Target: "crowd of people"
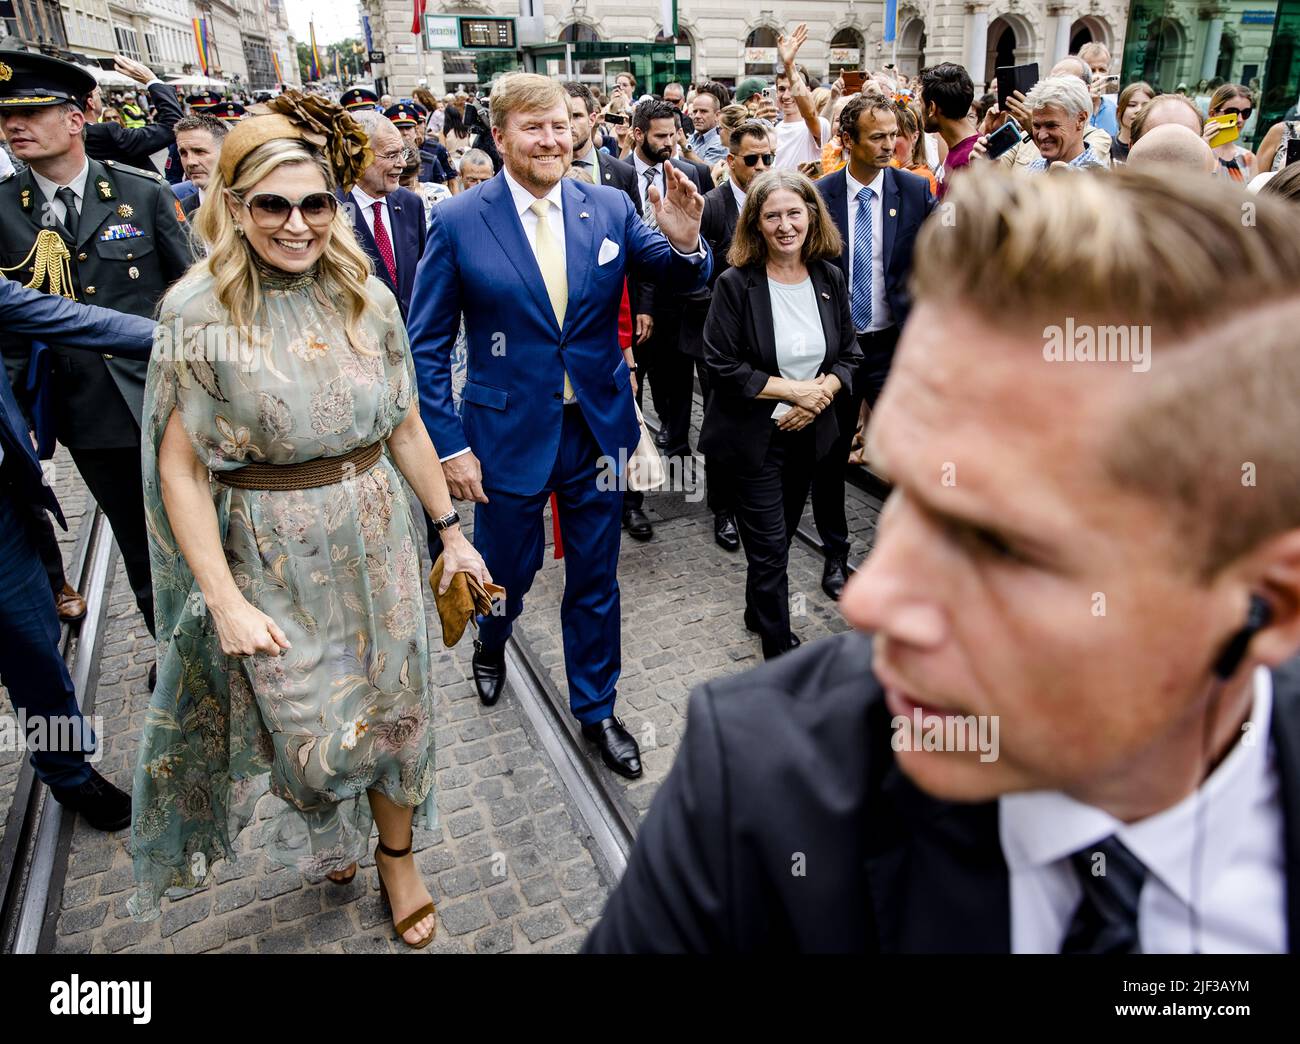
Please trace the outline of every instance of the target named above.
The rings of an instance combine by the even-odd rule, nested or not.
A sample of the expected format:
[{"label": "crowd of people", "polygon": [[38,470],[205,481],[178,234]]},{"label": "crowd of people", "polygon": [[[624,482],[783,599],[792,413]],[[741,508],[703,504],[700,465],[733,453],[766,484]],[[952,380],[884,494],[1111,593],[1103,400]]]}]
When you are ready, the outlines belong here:
[{"label": "crowd of people", "polygon": [[[0,125],[15,171],[0,181],[0,240],[7,381],[0,383],[0,533],[8,550],[0,675],[26,714],[80,718],[57,646],[58,625],[87,611],[64,575],[40,463],[62,443],[112,525],[136,601],[158,649],[131,796],[73,752],[33,751],[33,766],[57,799],[103,830],[131,829],[137,918],[157,917],[163,896],[203,887],[267,791],[279,798],[265,851],[313,880],[351,881],[377,827],[376,868],[398,937],[422,948],[437,930],[433,900],[411,857],[412,830],[438,818],[420,544],[444,564],[439,597],[459,572],[506,592],[478,621],[471,670],[481,704],[496,706],[508,680],[506,646],[543,557],[548,503],[564,544],[563,647],[571,714],[610,772],[640,778],[640,746],[616,713],[620,664],[619,540],[655,540],[645,492],[627,480],[630,454],[701,455],[716,545],[746,558],[744,621],[772,665],[697,693],[679,761],[657,798],[623,882],[587,946],[594,950],[927,948],[1105,951],[1177,947],[1179,918],[1199,904],[1144,821],[1186,803],[1210,774],[1278,771],[1289,795],[1300,781],[1300,686],[1259,681],[1300,647],[1293,468],[1282,434],[1296,367],[1283,336],[1300,272],[1299,164],[1285,168],[1290,124],[1245,147],[1254,94],[1224,83],[1206,105],[1114,77],[1106,48],[1091,44],[1003,99],[951,62],[907,76],[890,67],[816,84],[797,60],[809,34],[802,24],[780,38],[773,82],[667,84],[654,96],[623,71],[608,90],[515,72],[481,97],[287,91],[247,103],[206,93],[184,99],[126,58],[152,108],[118,124],[86,71],[45,55],[6,50]],[[1042,368],[1041,329],[1066,319],[1146,328],[1168,367],[1140,386],[1122,369]],[[825,551],[821,585],[856,630],[797,653],[788,576],[789,548],[808,502]],[[1002,714],[1005,755],[994,765],[928,748],[890,760],[889,715]],[[867,463],[894,484],[871,557],[851,576],[845,468]],[[1103,843],[1149,872],[1161,912],[1142,916],[1070,868]],[[1234,926],[1237,893],[1208,884],[1214,946],[1278,949],[1288,922],[1275,908]],[[1276,465],[1275,489],[1249,504],[1195,469],[1240,460]],[[901,918],[921,881],[952,881],[950,911],[981,909],[980,924]],[[1232,731],[1258,719],[1289,737],[1277,768],[1244,767]],[[934,862],[910,881],[882,868],[873,891],[858,878],[885,844],[926,846]],[[1225,820],[1219,839],[1276,899],[1288,879]],[[1074,639],[1068,598],[1105,589],[1121,622]],[[965,809],[967,842],[924,836],[933,810]],[[818,888],[787,881],[790,851],[824,859]],[[1277,789],[1248,806],[1240,821],[1278,831]],[[1045,818],[1069,808],[1073,825],[1044,847]],[[1018,790],[1049,790],[1059,804],[1015,804]],[[456,500],[473,504],[473,542],[462,535]],[[1237,649],[1202,663],[1179,644]],[[647,387],[660,428],[653,438],[640,419]],[[698,383],[705,410],[694,449],[691,408]],[[1202,714],[1214,757],[1198,761]]]}]

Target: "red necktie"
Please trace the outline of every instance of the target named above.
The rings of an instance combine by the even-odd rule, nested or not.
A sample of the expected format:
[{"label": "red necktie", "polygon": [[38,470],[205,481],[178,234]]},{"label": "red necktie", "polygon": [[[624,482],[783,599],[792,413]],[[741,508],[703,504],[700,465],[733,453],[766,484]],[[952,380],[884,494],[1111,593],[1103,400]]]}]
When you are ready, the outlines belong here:
[{"label": "red necktie", "polygon": [[391,241],[383,221],[383,211],[384,203],[380,201],[373,204],[374,226],[374,238],[379,255],[387,270],[391,282],[396,285],[397,281],[396,264]]}]

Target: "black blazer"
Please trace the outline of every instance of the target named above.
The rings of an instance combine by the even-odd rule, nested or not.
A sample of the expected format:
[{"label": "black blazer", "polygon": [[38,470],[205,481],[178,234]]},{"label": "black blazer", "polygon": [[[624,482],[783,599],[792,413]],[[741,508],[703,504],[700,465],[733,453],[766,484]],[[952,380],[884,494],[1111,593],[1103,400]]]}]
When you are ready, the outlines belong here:
[{"label": "black blazer", "polygon": [[[729,269],[715,284],[704,332],[705,360],[716,389],[706,409],[700,437],[700,449],[719,464],[752,473],[761,466],[776,426],[770,418],[777,400],[756,398],[771,376],[781,376],[777,362],[773,314],[765,264]],[[861,355],[851,317],[844,276],[832,261],[815,261],[808,264],[826,342],[826,354],[818,374],[835,374],[843,386],[838,396],[850,394]],[[813,421],[818,459],[830,450],[839,432],[834,409],[826,409]]]},{"label": "black blazer", "polygon": [[725,181],[705,194],[700,233],[709,246],[714,259],[714,266],[709,278],[709,290],[692,296],[685,304],[679,338],[679,350],[697,359],[704,360],[703,332],[711,299],[711,290],[719,277],[730,267],[726,258],[736,227],[739,211],[731,185]]},{"label": "black blazer", "polygon": [[[681,749],[642,826],[628,869],[584,947],[589,952],[751,952],[1010,953],[1010,877],[1000,846],[998,801],[962,804],[931,798],[898,770],[891,746],[891,718],[872,670],[870,638],[852,631],[805,647],[756,669],[709,683],[693,693]],[[1281,794],[1288,950],[1300,949],[1300,657],[1274,672],[1273,738]],[[808,877],[792,875],[792,853],[804,853]]]},{"label": "black blazer", "polygon": [[354,230],[359,244],[371,260],[375,274],[395,294],[404,320],[408,314],[416,269],[422,256],[426,238],[425,211],[421,198],[409,189],[398,188],[387,197],[385,211],[386,226],[392,242],[397,273],[396,285],[390,278],[386,267],[379,257],[373,236],[351,193],[338,192],[338,198],[346,204],[350,204]]},{"label": "black blazer", "polygon": [[174,127],[185,115],[174,86],[157,82],[148,88],[149,99],[156,112],[154,123],[138,128],[126,128],[110,122],[87,124],[85,130],[85,150],[90,159],[111,160],[154,172],[154,168],[150,160],[151,155],[174,144]]},{"label": "black blazer", "polygon": [[[630,303],[633,314],[678,314],[682,303],[679,295],[663,294],[657,295],[655,284],[651,282],[629,283]],[[638,214],[644,213],[644,199],[642,193],[644,182],[637,175],[634,161],[619,161],[631,170],[632,198]],[[696,166],[684,160],[670,159],[670,163],[689,178],[702,193],[706,190]]]},{"label": "black blazer", "polygon": [[597,156],[600,173],[600,183],[624,191],[632,201],[634,206],[640,206],[640,198],[636,190],[636,177],[633,165],[601,150],[597,150]]},{"label": "black blazer", "polygon": [[[926,179],[906,171],[886,167],[882,202],[883,256],[886,300],[896,325],[901,327],[910,311],[911,301],[908,287],[916,238],[921,225],[934,209],[936,202]],[[846,167],[814,182],[842,236],[843,249],[838,263],[847,280],[849,273],[849,247],[847,173]]]}]

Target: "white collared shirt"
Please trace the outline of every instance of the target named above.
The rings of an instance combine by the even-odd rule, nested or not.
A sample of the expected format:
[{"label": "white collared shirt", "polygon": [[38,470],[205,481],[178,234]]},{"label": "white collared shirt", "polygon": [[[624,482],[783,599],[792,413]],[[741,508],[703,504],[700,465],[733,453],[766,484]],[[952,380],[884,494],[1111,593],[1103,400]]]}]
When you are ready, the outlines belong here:
[{"label": "white collared shirt", "polygon": [[[1130,825],[1056,791],[1005,795],[998,801],[1001,844],[1010,875],[1012,951],[1018,953],[1058,953],[1083,892],[1067,857],[1114,834],[1148,870],[1139,901],[1138,932],[1142,953],[1189,953],[1194,945],[1190,923],[1198,796],[1194,793],[1170,808]],[[1254,674],[1254,700],[1248,730],[1199,790],[1202,820],[1199,894],[1196,898],[1201,951],[1207,953],[1286,952],[1287,944],[1285,851],[1279,785],[1270,736],[1273,699],[1271,673],[1261,665]]]},{"label": "white collared shirt", "polygon": [[[354,185],[351,193],[373,238],[374,232],[374,203],[386,203],[386,199],[377,199],[364,192],[359,185]],[[385,205],[385,229],[389,234],[390,243],[393,239],[393,233],[390,209]]]},{"label": "white collared shirt", "polygon": [[884,263],[883,202],[885,173],[882,168],[872,182],[865,186],[854,178],[846,166],[845,171],[848,208],[847,227],[850,267],[848,283],[851,293],[853,276],[853,251],[858,203],[857,196],[863,187],[870,187],[873,194],[870,201],[872,228],[872,300],[871,321],[867,331],[877,331],[893,326],[893,318],[887,302]]},{"label": "white collared shirt", "polygon": [[[532,208],[538,197],[518,183],[503,165],[502,172],[530,247],[536,255],[536,234],[539,218]],[[564,182],[562,178],[542,197],[552,203],[547,212],[550,229],[561,255],[566,261],[562,187]]]},{"label": "white collared shirt", "polygon": [[737,204],[738,211],[743,210],[746,196],[745,191],[736,184],[734,177],[728,180]]},{"label": "white collared shirt", "polygon": [[32,175],[38,187],[45,196],[55,217],[60,223],[64,223],[66,215],[66,208],[63,202],[56,198],[56,191],[61,187],[68,187],[72,189],[76,199],[78,215],[84,208],[84,194],[89,172],[88,160],[84,162],[81,172],[65,186],[59,184],[45,177],[32,168]]},{"label": "white collared shirt", "polygon": [[599,151],[595,147],[593,141],[589,138],[587,152],[581,157],[575,155],[572,162],[576,165],[585,166],[592,174],[593,183],[599,185],[604,183],[600,173],[599,160]]},{"label": "white collared shirt", "polygon": [[[638,149],[634,149],[632,155],[637,178],[638,192],[643,208],[648,202],[648,188],[652,185],[657,188],[662,199],[665,191],[663,164],[650,165],[643,160]],[[654,177],[647,180],[646,171],[654,170]]]}]

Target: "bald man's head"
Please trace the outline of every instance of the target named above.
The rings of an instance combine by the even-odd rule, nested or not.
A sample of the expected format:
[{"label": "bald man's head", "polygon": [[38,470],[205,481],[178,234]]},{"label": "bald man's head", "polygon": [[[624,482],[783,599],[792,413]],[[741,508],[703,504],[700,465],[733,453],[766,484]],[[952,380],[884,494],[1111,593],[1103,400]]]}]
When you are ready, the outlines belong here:
[{"label": "bald man's head", "polygon": [[1214,174],[1218,160],[1203,138],[1182,124],[1168,123],[1149,128],[1139,141],[1133,144],[1127,162],[1130,168],[1155,174],[1168,173],[1171,169],[1208,174]]},{"label": "bald man's head", "polygon": [[1048,76],[1073,76],[1082,80],[1086,84],[1090,84],[1092,76],[1091,70],[1086,62],[1077,56],[1066,56],[1054,66]]},{"label": "bald man's head", "polygon": [[1131,141],[1135,143],[1156,127],[1171,124],[1181,125],[1191,130],[1200,138],[1203,128],[1203,119],[1195,104],[1185,97],[1177,94],[1163,94],[1157,96],[1141,108],[1135,115],[1131,124],[1130,135]]}]

